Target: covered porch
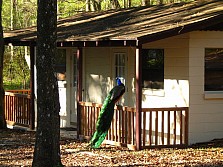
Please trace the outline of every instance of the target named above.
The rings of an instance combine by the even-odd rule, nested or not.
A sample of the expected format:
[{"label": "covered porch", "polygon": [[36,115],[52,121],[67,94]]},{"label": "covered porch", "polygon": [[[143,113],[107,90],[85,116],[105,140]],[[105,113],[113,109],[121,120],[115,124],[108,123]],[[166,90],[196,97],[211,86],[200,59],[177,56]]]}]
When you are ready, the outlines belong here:
[{"label": "covered porch", "polygon": [[[108,134],[104,143],[114,145],[127,147],[132,150],[137,150],[137,140],[140,140],[140,149],[156,148],[169,147],[175,147],[180,148],[188,146],[188,107],[180,107],[158,108],[142,108],[140,116],[142,120],[140,127],[135,127],[137,126],[136,113],[136,109],[132,107],[123,106],[117,105],[115,108],[114,117]],[[102,105],[100,104],[85,102],[79,102],[81,113],[80,129],[79,137],[89,140],[95,131],[97,118],[101,109]],[[139,136],[137,133],[137,129],[141,130],[140,131]]]},{"label": "covered porch", "polygon": [[[136,140],[140,140],[140,149],[156,148],[169,147],[178,147],[176,148],[186,147],[188,144],[188,107],[180,107],[158,108],[142,108],[140,113],[141,123],[140,127],[136,127],[137,125],[136,114],[136,108],[124,106],[116,105],[115,110],[114,117],[107,137],[104,143],[118,146],[127,147],[132,150],[137,150]],[[31,108],[30,90],[11,90],[5,93],[5,112],[7,123],[10,125],[17,125],[27,127],[33,129],[34,125],[34,119],[33,112]],[[78,126],[80,129],[77,135],[80,138],[89,140],[95,131],[97,119],[102,106],[101,104],[92,103],[88,102],[78,102],[79,110],[80,121],[78,121]],[[137,136],[137,129],[140,130],[139,136]]]}]

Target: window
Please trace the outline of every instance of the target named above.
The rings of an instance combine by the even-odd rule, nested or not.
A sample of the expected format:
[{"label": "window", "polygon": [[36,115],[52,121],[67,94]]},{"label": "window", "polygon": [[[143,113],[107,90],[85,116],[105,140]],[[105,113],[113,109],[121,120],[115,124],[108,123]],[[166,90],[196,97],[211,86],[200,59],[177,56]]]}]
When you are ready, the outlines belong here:
[{"label": "window", "polygon": [[123,84],[124,83],[125,85],[125,68],[126,58],[125,53],[115,53],[115,77],[119,77]]},{"label": "window", "polygon": [[206,48],[205,51],[205,91],[223,91],[223,48]]},{"label": "window", "polygon": [[159,89],[164,89],[164,49],[143,49],[142,52],[142,88]]}]

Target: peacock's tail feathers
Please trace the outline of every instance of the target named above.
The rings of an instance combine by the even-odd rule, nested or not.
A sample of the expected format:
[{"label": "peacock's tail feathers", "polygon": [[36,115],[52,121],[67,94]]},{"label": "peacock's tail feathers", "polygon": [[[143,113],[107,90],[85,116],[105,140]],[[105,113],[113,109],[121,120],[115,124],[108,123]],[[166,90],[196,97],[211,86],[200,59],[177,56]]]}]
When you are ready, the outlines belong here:
[{"label": "peacock's tail feathers", "polygon": [[96,130],[91,140],[89,145],[93,148],[99,148],[101,144],[104,140],[108,132],[109,128],[110,128],[114,113],[114,107],[115,103],[119,100],[125,91],[125,88],[124,83],[123,85],[119,79],[118,85],[113,88],[109,93],[103,103],[102,108],[99,115],[96,125]]},{"label": "peacock's tail feathers", "polygon": [[91,149],[92,148],[99,148],[101,144],[104,140],[108,132],[108,131],[101,133],[96,131],[93,136],[90,142]]}]

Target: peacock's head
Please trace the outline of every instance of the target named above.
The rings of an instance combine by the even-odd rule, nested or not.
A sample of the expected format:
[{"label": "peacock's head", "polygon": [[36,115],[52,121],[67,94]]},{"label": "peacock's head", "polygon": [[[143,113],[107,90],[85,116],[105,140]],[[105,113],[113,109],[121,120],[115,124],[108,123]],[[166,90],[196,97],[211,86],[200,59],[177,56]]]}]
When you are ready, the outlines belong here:
[{"label": "peacock's head", "polygon": [[123,85],[123,84],[120,79],[120,78],[117,77],[116,79],[117,83],[118,86]]}]

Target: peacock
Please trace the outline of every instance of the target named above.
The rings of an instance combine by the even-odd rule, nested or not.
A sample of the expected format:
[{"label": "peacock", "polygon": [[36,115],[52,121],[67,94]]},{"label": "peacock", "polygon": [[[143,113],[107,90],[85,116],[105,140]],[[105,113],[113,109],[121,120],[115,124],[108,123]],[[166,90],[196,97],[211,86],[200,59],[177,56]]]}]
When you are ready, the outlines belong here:
[{"label": "peacock", "polygon": [[108,132],[109,128],[110,128],[114,113],[114,108],[115,104],[121,97],[125,92],[125,87],[124,85],[119,78],[116,78],[117,84],[109,93],[103,103],[101,111],[100,111],[98,119],[96,125],[96,130],[92,138],[91,138],[89,146],[92,148],[99,148],[101,144],[104,140]]}]

